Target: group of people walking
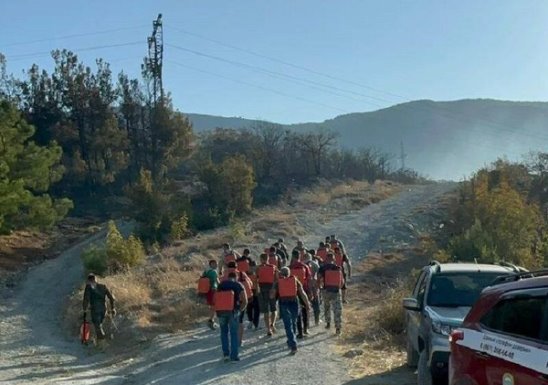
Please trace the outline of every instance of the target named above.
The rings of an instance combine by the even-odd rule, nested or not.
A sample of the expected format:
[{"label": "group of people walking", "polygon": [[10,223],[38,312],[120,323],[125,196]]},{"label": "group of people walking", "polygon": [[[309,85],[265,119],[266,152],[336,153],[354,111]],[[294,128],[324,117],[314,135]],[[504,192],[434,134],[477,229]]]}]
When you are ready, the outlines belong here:
[{"label": "group of people walking", "polygon": [[242,344],[244,331],[244,318],[248,320],[247,330],[259,330],[260,314],[263,314],[266,335],[270,337],[277,332],[276,323],[278,316],[282,319],[287,339],[287,344],[291,354],[297,353],[297,340],[308,336],[312,316],[316,327],[320,324],[321,303],[324,309],[325,328],[330,330],[334,320],[335,334],[340,335],[342,324],[342,304],[346,302],[346,283],[352,272],[351,262],[346,253],[344,245],[335,235],[330,235],[315,249],[308,249],[301,240],[290,252],[282,238],[262,252],[256,261],[248,248],[241,254],[231,248],[229,244],[224,244],[220,260],[210,260],[208,268],[204,272],[198,282],[198,293],[206,298],[206,302],[210,309],[208,325],[212,330],[219,327],[224,361],[239,362],[239,351]]}]

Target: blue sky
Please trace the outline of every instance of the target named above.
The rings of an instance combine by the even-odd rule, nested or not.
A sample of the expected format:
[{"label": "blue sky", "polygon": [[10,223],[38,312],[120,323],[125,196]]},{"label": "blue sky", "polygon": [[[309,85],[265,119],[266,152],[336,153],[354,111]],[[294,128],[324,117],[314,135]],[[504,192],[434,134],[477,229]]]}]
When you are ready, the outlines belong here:
[{"label": "blue sky", "polygon": [[[151,30],[151,22],[160,11],[164,15],[165,44],[164,86],[172,95],[175,106],[182,111],[265,119],[285,123],[324,120],[346,112],[368,111],[413,99],[447,100],[485,97],[510,100],[548,100],[548,2],[528,0],[436,1],[370,1],[348,0],[219,1],[193,0],[152,1],[122,0],[69,1],[3,0],[0,9],[0,51],[7,56],[8,70],[18,74],[33,63],[50,70],[52,61],[45,52],[55,48],[77,49],[135,42],[143,44],[80,52],[81,59],[92,66],[94,58],[101,57],[112,63],[113,72],[123,71],[139,76],[141,59],[146,53],[146,38]],[[227,47],[234,46],[331,76],[326,77]],[[59,37],[99,32],[113,29],[121,29],[114,32],[53,40]],[[183,51],[172,46],[194,51]]]}]

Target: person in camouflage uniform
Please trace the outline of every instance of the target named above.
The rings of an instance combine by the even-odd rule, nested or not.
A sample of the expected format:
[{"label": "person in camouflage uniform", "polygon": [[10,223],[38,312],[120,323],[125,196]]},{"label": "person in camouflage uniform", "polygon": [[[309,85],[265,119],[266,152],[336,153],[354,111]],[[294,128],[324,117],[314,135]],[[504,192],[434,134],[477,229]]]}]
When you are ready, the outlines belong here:
[{"label": "person in camouflage uniform", "polygon": [[108,297],[110,304],[111,314],[113,317],[116,313],[114,305],[114,298],[107,286],[96,282],[96,278],[94,274],[88,274],[87,281],[83,299],[83,310],[85,315],[89,305],[91,316],[91,320],[94,326],[96,336],[99,341],[105,338],[105,333],[103,329],[103,323],[106,313],[106,300]]},{"label": "person in camouflage uniform", "polygon": [[337,336],[341,333],[342,319],[342,300],[340,287],[329,286],[325,286],[325,272],[329,270],[341,270],[341,267],[336,265],[333,253],[328,253],[327,255],[325,264],[320,267],[319,275],[324,283],[324,291],[323,295],[324,309],[324,313],[326,325],[326,329],[330,329],[331,325],[331,311],[333,311],[335,327]]}]

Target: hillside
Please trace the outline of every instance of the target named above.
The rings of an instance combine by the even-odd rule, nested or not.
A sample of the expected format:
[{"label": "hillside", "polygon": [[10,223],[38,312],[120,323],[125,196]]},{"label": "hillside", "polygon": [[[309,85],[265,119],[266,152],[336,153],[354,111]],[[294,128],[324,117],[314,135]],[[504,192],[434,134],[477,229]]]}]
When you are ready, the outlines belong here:
[{"label": "hillside", "polygon": [[[320,123],[306,123],[283,126],[301,132],[321,126],[339,133],[339,143],[347,148],[375,147],[399,157],[402,140],[407,157],[406,165],[434,178],[443,179],[459,179],[498,157],[505,155],[512,159],[516,159],[531,150],[540,150],[548,147],[548,103],[540,102],[519,102],[479,99],[444,102],[437,102],[426,100],[408,102],[372,112],[345,114]],[[198,132],[218,127],[244,128],[253,126],[259,121],[240,118],[226,118],[206,115],[188,114]]]}]

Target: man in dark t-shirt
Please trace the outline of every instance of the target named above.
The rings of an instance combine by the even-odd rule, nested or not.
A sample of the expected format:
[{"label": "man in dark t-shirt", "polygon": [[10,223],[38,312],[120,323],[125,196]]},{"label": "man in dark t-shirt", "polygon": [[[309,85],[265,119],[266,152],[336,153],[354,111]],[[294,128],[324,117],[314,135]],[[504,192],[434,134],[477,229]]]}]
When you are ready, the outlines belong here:
[{"label": "man in dark t-shirt", "polygon": [[106,285],[98,283],[97,284],[96,277],[93,273],[88,274],[83,300],[83,311],[86,312],[89,306],[91,314],[91,318],[95,331],[97,339],[101,340],[105,338],[105,333],[103,329],[103,323],[106,313],[106,299],[109,298],[111,313],[114,316],[116,312],[114,305],[114,298]]},{"label": "man in dark t-shirt", "polygon": [[239,319],[240,313],[247,307],[247,297],[244,287],[237,281],[238,275],[234,272],[228,273],[228,279],[220,283],[217,288],[217,292],[233,291],[234,295],[234,302],[231,310],[225,311],[218,311],[217,316],[219,321],[221,342],[224,360],[239,361],[239,347],[240,343],[239,334]]}]

